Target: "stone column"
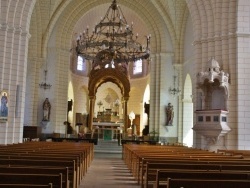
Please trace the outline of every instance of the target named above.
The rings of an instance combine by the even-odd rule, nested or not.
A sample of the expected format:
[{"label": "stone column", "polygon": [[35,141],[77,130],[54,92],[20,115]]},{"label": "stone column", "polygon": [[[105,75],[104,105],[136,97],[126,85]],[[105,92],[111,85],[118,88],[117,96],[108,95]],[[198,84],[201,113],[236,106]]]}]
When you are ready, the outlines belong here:
[{"label": "stone column", "polygon": [[94,111],[95,97],[95,96],[89,96],[89,103],[90,101],[89,106],[90,104],[89,113],[89,123],[88,126],[89,124],[89,128],[91,131],[93,127],[93,123]]},{"label": "stone column", "polygon": [[127,97],[123,97],[123,103],[122,101],[123,105],[123,112],[124,126],[124,132],[125,134],[127,132],[128,124],[127,112],[128,114],[127,110],[128,112],[127,107],[128,98]]}]

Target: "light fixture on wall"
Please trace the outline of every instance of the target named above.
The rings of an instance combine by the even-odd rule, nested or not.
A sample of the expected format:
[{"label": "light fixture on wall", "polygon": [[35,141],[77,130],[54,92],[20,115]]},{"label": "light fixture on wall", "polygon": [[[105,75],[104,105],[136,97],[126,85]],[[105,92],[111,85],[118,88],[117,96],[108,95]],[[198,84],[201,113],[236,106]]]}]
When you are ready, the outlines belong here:
[{"label": "light fixture on wall", "polygon": [[170,94],[174,96],[175,98],[175,96],[179,96],[181,93],[181,89],[180,91],[179,87],[176,86],[176,84],[177,76],[175,75],[173,76],[174,82],[174,86],[169,88],[169,90]]},{"label": "light fixture on wall", "polygon": [[47,70],[48,69],[44,70],[45,82],[43,82],[39,84],[40,88],[41,88],[45,89],[43,90],[50,89],[52,85],[47,83],[46,82],[47,74]]},{"label": "light fixture on wall", "polygon": [[146,36],[146,45],[142,45],[137,41],[138,37],[138,34],[134,35],[133,30],[133,23],[129,27],[121,9],[117,4],[116,0],[113,0],[112,4],[108,9],[105,15],[98,24],[96,24],[92,32],[91,32],[87,26],[86,30],[77,37],[77,42],[76,51],[78,55],[82,55],[85,59],[92,60],[101,60],[108,59],[115,63],[127,62],[132,62],[139,59],[145,59],[149,58],[150,52],[150,41],[151,35]]}]

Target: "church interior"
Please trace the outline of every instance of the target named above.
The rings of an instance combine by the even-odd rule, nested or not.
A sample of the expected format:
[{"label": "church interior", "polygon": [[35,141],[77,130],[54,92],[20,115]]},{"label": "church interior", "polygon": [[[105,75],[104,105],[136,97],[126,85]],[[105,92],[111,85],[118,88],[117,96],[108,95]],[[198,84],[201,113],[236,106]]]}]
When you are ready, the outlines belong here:
[{"label": "church interior", "polygon": [[[87,166],[93,158],[95,145],[113,141],[122,147],[123,159],[136,181],[143,185],[145,177],[140,177],[144,170],[134,160],[132,153],[139,153],[144,149],[136,147],[147,145],[147,150],[159,152],[164,147],[178,147],[193,149],[192,152],[201,151],[217,154],[219,158],[225,155],[237,158],[250,155],[250,112],[250,83],[249,65],[250,59],[250,1],[242,0],[95,0],[27,0],[23,1],[9,0],[0,0],[0,11],[0,89],[1,99],[0,110],[0,153],[7,146],[11,148],[19,148],[19,144],[31,149],[37,147],[45,148],[47,143],[58,152],[64,147],[75,152],[77,146],[69,145],[73,143],[86,144],[83,149],[88,155],[83,166]],[[79,177],[70,181],[65,187],[77,187],[88,167],[79,172]]]}]

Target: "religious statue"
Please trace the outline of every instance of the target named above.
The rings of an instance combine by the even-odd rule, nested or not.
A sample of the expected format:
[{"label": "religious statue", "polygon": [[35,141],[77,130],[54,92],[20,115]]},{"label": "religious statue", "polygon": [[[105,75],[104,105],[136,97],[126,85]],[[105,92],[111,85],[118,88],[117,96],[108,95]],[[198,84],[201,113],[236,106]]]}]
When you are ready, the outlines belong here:
[{"label": "religious statue", "polygon": [[46,98],[43,104],[43,120],[41,121],[49,121],[50,119],[50,115],[51,105],[48,98]]},{"label": "religious statue", "polygon": [[168,106],[166,108],[166,117],[167,115],[166,119],[167,117],[166,126],[173,125],[173,121],[174,115],[173,105],[170,104],[172,103],[168,103]]}]

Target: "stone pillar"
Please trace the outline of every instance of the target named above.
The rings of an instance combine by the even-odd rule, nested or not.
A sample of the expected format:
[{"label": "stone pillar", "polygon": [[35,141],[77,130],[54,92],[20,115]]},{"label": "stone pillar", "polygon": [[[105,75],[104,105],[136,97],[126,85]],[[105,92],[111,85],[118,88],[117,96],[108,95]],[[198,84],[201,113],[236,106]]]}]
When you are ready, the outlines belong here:
[{"label": "stone pillar", "polygon": [[128,114],[127,110],[128,112],[127,107],[128,98],[127,97],[123,97],[123,103],[122,101],[123,105],[123,112],[124,126],[124,131],[126,134],[127,131],[128,126],[129,128],[128,123],[127,112]]},{"label": "stone pillar", "polygon": [[88,125],[90,130],[92,130],[93,126],[93,122],[94,112],[95,96],[89,96],[89,106],[90,104],[89,113],[89,124]]}]

